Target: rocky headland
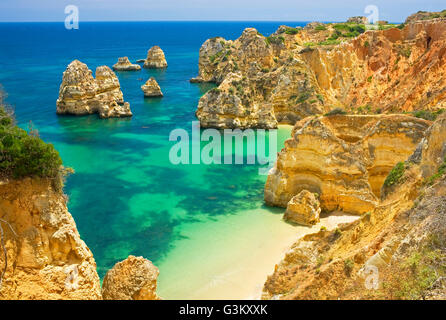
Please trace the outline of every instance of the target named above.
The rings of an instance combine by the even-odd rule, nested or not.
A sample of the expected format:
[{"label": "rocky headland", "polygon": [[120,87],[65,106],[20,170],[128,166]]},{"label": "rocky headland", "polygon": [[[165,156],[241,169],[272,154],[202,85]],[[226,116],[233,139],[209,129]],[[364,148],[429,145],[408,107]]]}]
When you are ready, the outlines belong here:
[{"label": "rocky headland", "polygon": [[[86,299],[93,300],[111,297],[125,298],[121,295],[117,297],[115,290],[132,294],[125,299],[159,299],[156,293],[156,282],[159,270],[151,262],[140,257],[136,258],[131,256],[123,262],[117,264],[108,274],[102,291],[94,257],[92,253],[80,236],[74,220],[67,208],[67,197],[63,192],[63,186],[66,174],[72,173],[72,169],[63,167],[61,158],[52,145],[44,142],[33,132],[29,133],[15,125],[12,112],[3,106],[3,95],[0,91],[0,159],[1,163],[0,176],[0,300],[59,300],[63,299],[82,300]],[[100,68],[97,79],[101,80],[103,75]],[[104,69],[105,74],[110,69]]]},{"label": "rocky headland", "polygon": [[273,128],[280,124],[293,124],[308,116],[327,113],[337,108],[341,108],[350,113],[359,114],[410,112],[421,110],[438,110],[446,107],[445,74],[446,20],[440,19],[416,21],[401,25],[380,24],[378,30],[366,30],[368,26],[356,22],[324,24],[312,23],[303,28],[283,26],[267,38],[252,28],[245,29],[240,38],[233,41],[218,37],[207,40],[201,47],[199,55],[199,74],[191,82],[214,82],[219,86],[209,91],[200,99],[196,113],[202,127],[229,128]]},{"label": "rocky headland", "polygon": [[275,166],[269,173],[264,192],[265,202],[269,205],[287,207],[288,202],[303,190],[307,190],[318,194],[322,209],[327,212],[338,210],[348,213],[360,215],[369,211],[377,206],[381,188],[387,176],[395,164],[406,159],[412,154],[431,122],[406,115],[334,115],[332,116],[318,116],[306,118],[296,123],[292,132],[292,138],[285,142],[285,147],[279,154]]},{"label": "rocky headland", "polygon": [[113,65],[113,70],[118,71],[137,71],[141,70],[141,66],[137,64],[133,64],[129,61],[128,57],[119,57],[117,63]]},{"label": "rocky headland", "polygon": [[341,225],[335,230],[322,229],[317,233],[306,236],[295,243],[264,284],[263,299],[446,299],[446,284],[444,280],[446,269],[444,264],[446,244],[446,115],[441,115],[426,132],[412,154],[393,168],[385,180],[377,203],[353,223]]},{"label": "rocky headland", "polygon": [[150,69],[157,68],[167,68],[168,65],[163,50],[158,46],[152,46],[154,47],[150,48],[147,54],[147,57],[144,63],[143,67],[146,68]]},{"label": "rocky headland", "polygon": [[93,77],[92,72],[85,64],[77,60],[73,60],[68,66],[63,75],[62,83],[60,87],[59,96],[57,103],[57,114],[85,115],[90,114],[98,114],[100,118],[127,117],[132,117],[129,103],[124,101],[123,95],[118,78],[110,68],[106,66],[101,66],[96,69],[96,78]]}]

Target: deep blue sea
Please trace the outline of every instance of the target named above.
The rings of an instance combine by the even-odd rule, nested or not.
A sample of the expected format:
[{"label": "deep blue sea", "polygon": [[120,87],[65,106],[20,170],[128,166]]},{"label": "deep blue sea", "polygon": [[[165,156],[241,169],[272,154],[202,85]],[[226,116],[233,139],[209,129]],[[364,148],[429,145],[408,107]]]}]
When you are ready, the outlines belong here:
[{"label": "deep blue sea", "polygon": [[[69,197],[68,207],[74,218],[82,238],[93,252],[101,278],[118,261],[124,259],[130,254],[142,256],[152,261],[160,269],[159,294],[165,298],[243,298],[264,281],[235,281],[251,277],[262,279],[280,257],[277,252],[282,250],[284,238],[295,236],[296,228],[281,221],[282,210],[266,208],[263,204],[263,187],[266,177],[258,175],[258,167],[254,165],[171,165],[168,156],[172,142],[168,141],[169,133],[176,128],[190,129],[199,99],[212,85],[189,84],[189,79],[197,75],[199,48],[206,39],[216,36],[237,39],[246,27],[254,27],[265,36],[273,33],[279,25],[304,26],[303,22],[133,22],[81,23],[79,30],[66,30],[63,23],[0,23],[0,81],[8,95],[7,102],[13,106],[20,126],[27,129],[30,121],[43,139],[55,145],[67,166],[73,167],[76,173],[68,179],[65,190]],[[112,66],[120,56],[128,56],[132,62],[146,57],[147,49],[157,44],[164,50],[169,65],[166,70],[147,70],[117,73],[125,99],[129,102],[134,116],[130,119],[100,119],[95,115],[80,117],[56,115],[56,103],[63,72],[72,60],[77,59],[87,64],[93,71],[100,65]],[[154,76],[164,92],[164,98],[144,99],[140,87],[150,76]],[[279,131],[279,150],[291,131],[282,127]]]}]

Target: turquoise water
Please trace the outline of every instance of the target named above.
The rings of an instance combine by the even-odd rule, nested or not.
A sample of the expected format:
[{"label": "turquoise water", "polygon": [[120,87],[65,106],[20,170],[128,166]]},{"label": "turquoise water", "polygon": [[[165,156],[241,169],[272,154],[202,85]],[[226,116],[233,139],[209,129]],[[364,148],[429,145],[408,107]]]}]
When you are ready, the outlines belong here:
[{"label": "turquoise water", "polygon": [[[69,197],[68,207],[76,222],[82,238],[93,252],[101,278],[118,261],[124,259],[130,254],[145,256],[161,269],[159,290],[165,298],[187,298],[190,290],[197,290],[197,278],[202,280],[201,287],[207,284],[201,273],[194,265],[205,251],[208,261],[200,261],[199,266],[216,268],[216,261],[234,263],[238,261],[235,239],[249,250],[256,248],[261,241],[279,241],[283,228],[292,233],[291,227],[280,220],[280,210],[272,210],[263,206],[263,187],[266,176],[258,176],[258,165],[171,165],[168,156],[173,143],[168,140],[170,131],[180,127],[190,132],[195,110],[200,96],[210,89],[211,85],[190,84],[188,80],[197,75],[198,51],[205,39],[218,35],[231,39],[237,38],[245,27],[255,27],[265,35],[274,32],[281,23],[246,22],[220,23],[153,22],[149,23],[81,23],[79,30],[65,30],[63,24],[49,23],[0,24],[0,82],[9,95],[7,101],[14,106],[19,124],[26,129],[30,120],[45,141],[53,143],[59,151],[66,165],[74,168],[76,173],[68,179],[65,190]],[[93,70],[100,65],[113,65],[120,56],[128,56],[132,62],[145,57],[148,48],[158,44],[165,52],[169,65],[166,70],[146,70],[118,74],[125,100],[130,102],[134,116],[130,119],[98,119],[96,115],[82,117],[56,116],[55,105],[63,72],[72,59],[79,59]],[[165,98],[144,99],[140,87],[150,76],[155,76],[162,89]],[[278,149],[289,136],[290,128],[280,129]],[[180,281],[177,277],[180,269],[190,270]],[[294,26],[303,23],[285,23]],[[186,267],[178,269],[182,262]]]}]

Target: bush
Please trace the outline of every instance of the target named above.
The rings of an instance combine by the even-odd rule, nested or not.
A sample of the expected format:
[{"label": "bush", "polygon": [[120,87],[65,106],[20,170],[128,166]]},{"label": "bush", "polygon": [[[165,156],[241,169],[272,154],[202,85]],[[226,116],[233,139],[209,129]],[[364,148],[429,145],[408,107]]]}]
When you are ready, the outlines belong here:
[{"label": "bush", "polygon": [[325,116],[343,115],[347,114],[347,112],[341,108],[336,108],[332,110],[324,115]]},{"label": "bush", "polygon": [[427,120],[432,121],[436,120],[437,117],[442,114],[445,110],[446,109],[440,109],[438,110],[433,112],[426,110],[421,110],[413,111],[412,114],[413,116]]},{"label": "bush", "polygon": [[295,34],[299,33],[299,29],[290,27],[289,27],[285,30],[285,34],[291,35],[295,35]]},{"label": "bush", "polygon": [[400,163],[397,163],[393,169],[392,169],[384,182],[384,186],[389,187],[399,182],[404,174],[405,170],[405,166],[403,162],[398,162]]},{"label": "bush", "polygon": [[319,25],[315,27],[315,30],[318,31],[323,31],[327,30],[325,25]]},{"label": "bush", "polygon": [[20,178],[31,176],[35,176],[45,178],[57,178],[62,165],[62,160],[52,144],[47,144],[38,137],[37,133],[33,131],[29,134],[24,130],[15,125],[12,114],[6,111],[4,106],[0,105],[0,175],[5,177]]}]

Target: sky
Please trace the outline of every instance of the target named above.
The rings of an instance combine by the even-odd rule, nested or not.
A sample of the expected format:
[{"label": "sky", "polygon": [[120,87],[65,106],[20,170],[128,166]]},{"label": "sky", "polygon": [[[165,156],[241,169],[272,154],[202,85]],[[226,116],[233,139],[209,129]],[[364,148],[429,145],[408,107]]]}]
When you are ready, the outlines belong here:
[{"label": "sky", "polygon": [[79,21],[134,21],[186,20],[195,21],[199,20],[214,21],[219,20],[240,21],[345,21],[348,17],[360,15],[369,16],[363,12],[368,5],[375,5],[379,10],[379,19],[394,22],[403,22],[407,16],[420,10],[429,11],[440,11],[446,8],[445,0],[349,0],[342,1],[330,0],[0,0],[0,22],[45,21],[64,21],[67,15],[64,8],[68,5],[76,5],[79,10]]}]

